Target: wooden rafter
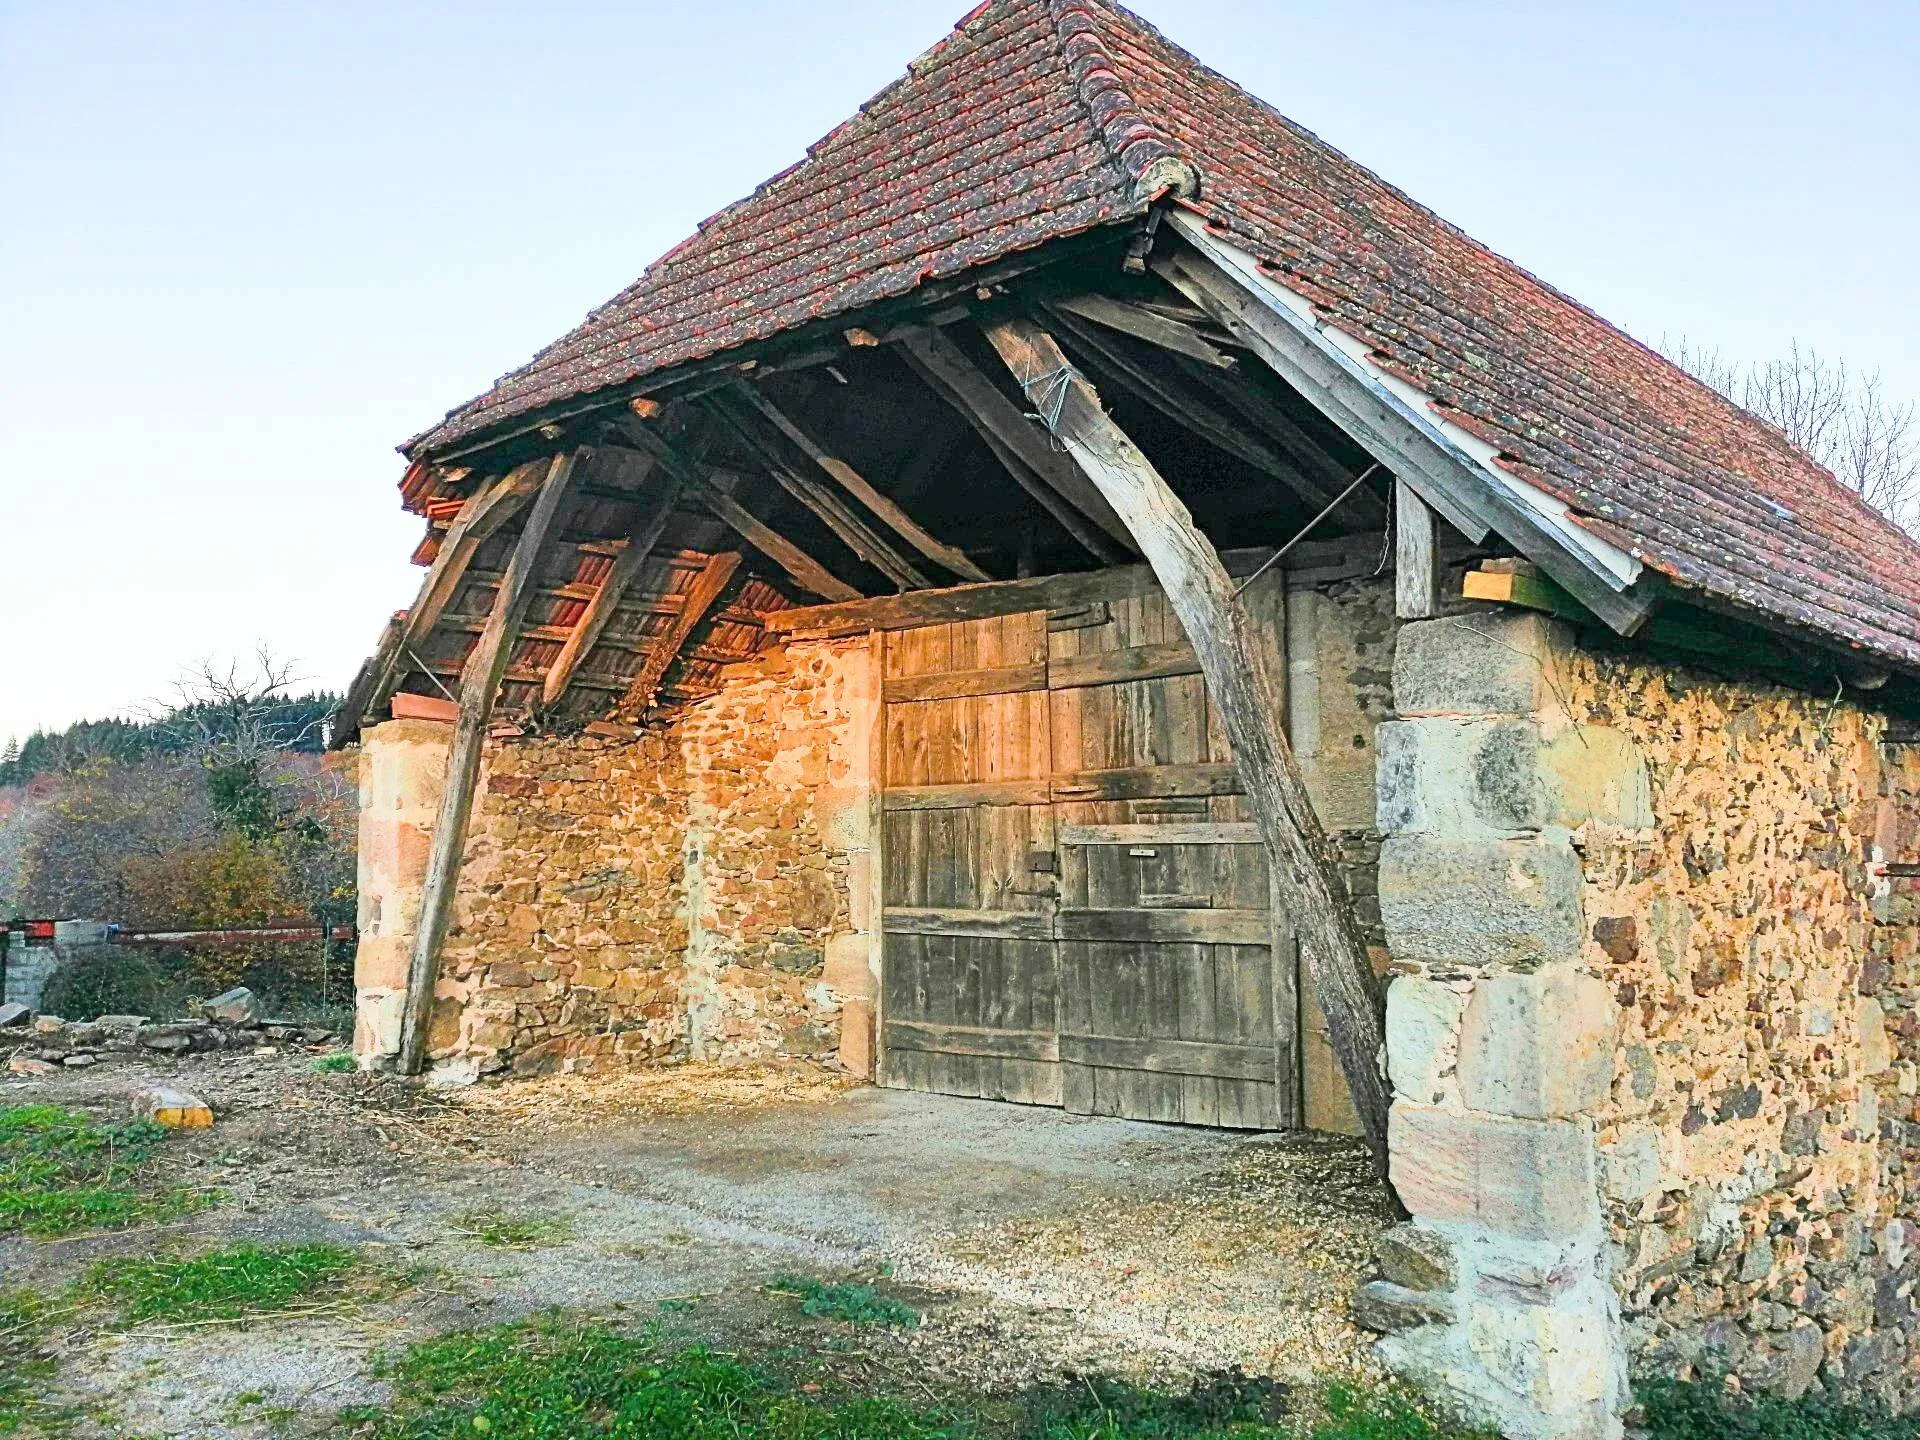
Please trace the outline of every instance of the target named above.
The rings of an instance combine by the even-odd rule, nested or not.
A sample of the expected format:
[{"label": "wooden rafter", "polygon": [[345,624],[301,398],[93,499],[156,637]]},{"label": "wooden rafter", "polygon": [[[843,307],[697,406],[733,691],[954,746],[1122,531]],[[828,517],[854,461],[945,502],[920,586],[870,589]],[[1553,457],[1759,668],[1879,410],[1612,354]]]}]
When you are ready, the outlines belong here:
[{"label": "wooden rafter", "polygon": [[1198,394],[1190,386],[1155,375],[1095,327],[1056,309],[1053,313],[1063,332],[1109,376],[1156,410],[1225,453],[1278,480],[1315,505],[1325,505],[1333,496],[1260,436]]},{"label": "wooden rafter", "polygon": [[654,459],[683,484],[694,497],[756,549],[774,561],[799,587],[826,600],[858,599],[861,592],[832,574],[806,551],[747,511],[718,481],[643,424],[634,420],[619,426],[617,433]]},{"label": "wooden rafter", "polygon": [[384,705],[417,660],[416,649],[431,633],[454,596],[482,545],[521,510],[538,491],[548,467],[545,459],[526,462],[480,486],[466,503],[441,542],[438,551],[381,674],[376,677],[364,708],[373,711]]},{"label": "wooden rafter", "polygon": [[624,599],[626,591],[643,566],[672,517],[682,489],[680,482],[669,475],[663,476],[648,505],[639,513],[630,529],[627,545],[613,558],[609,570],[569,634],[542,681],[541,702],[548,707],[560,702],[578,669],[599,642]]},{"label": "wooden rafter", "polygon": [[1053,304],[1057,308],[1218,369],[1231,370],[1236,364],[1234,358],[1222,351],[1191,326],[1169,317],[1161,311],[1098,293],[1056,299]]},{"label": "wooden rafter", "polygon": [[622,713],[638,715],[651,708],[661,681],[687,641],[731,581],[742,559],[738,552],[724,552],[711,557],[688,588],[683,608],[650,644],[618,707]]},{"label": "wooden rafter", "polygon": [[447,762],[445,784],[431,839],[420,913],[411,954],[398,1065],[403,1074],[418,1074],[424,1068],[442,945],[450,924],[469,819],[486,733],[500,685],[534,591],[545,543],[571,498],[570,484],[582,455],[568,452],[543,462],[544,475],[496,596],[486,628],[466,661],[461,680],[459,710]]},{"label": "wooden rafter", "polygon": [[983,582],[993,578],[961,551],[938,540],[904,512],[895,502],[878,492],[848,462],[827,452],[757,388],[742,382],[731,391],[745,399],[826,474],[925,557],[964,578]]},{"label": "wooden rafter", "polygon": [[998,454],[1011,454],[1078,513],[1131,554],[1134,541],[1103,496],[972,360],[956,343],[936,329],[905,334],[899,343],[904,356],[929,387],[963,416]]},{"label": "wooden rafter", "polygon": [[[1236,412],[1284,453],[1317,491],[1331,496],[1344,490],[1353,476],[1353,470],[1325,448],[1320,440],[1266,396],[1253,389],[1242,376],[1194,364],[1178,356],[1174,363],[1189,377]],[[1377,519],[1385,513],[1383,508],[1370,490],[1353,496],[1356,512]]]},{"label": "wooden rafter", "polygon": [[1366,1136],[1384,1178],[1389,1095],[1377,1065],[1383,1041],[1382,999],[1366,948],[1329,844],[1278,718],[1283,712],[1237,588],[1208,539],[1151,463],[1107,414],[1092,386],[1071,366],[1053,338],[1031,321],[1016,317],[990,326],[987,336],[1031,400],[1045,399],[1050,428],[1128,524],[1187,633],[1233,749],[1237,767],[1269,854],[1276,889],[1303,944],[1332,1040]]},{"label": "wooden rafter", "polygon": [[929,579],[825,486],[789,465],[774,447],[763,441],[736,403],[741,391],[730,387],[703,397],[702,406],[733,433],[765,466],[777,484],[826,526],[848,549],[886,576],[898,589],[926,588]]}]

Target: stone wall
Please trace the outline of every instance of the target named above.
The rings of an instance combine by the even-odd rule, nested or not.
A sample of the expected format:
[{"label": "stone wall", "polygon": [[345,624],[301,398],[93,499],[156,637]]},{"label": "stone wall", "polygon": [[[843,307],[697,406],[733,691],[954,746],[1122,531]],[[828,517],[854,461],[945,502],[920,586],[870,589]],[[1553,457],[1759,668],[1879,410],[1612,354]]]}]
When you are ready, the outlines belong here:
[{"label": "stone wall", "polygon": [[[866,640],[797,644],[729,672],[727,687],[669,727],[634,737],[512,738],[488,743],[428,1040],[438,1077],[454,1081],[494,1072],[589,1068],[670,1058],[843,1051],[862,1070],[871,1051],[873,925],[868,904],[874,676]],[[359,1053],[371,1064],[397,1051],[401,1001],[449,727],[409,720],[376,727],[364,738]]]},{"label": "stone wall", "polygon": [[1920,1172],[1914,1092],[1920,1089],[1920,917],[1910,877],[1888,871],[1920,858],[1920,767],[1911,747],[1880,744],[1884,722],[1853,705],[1761,684],[1730,684],[1619,654],[1578,651],[1563,628],[1539,618],[1488,614],[1427,622],[1403,630],[1394,673],[1399,720],[1380,731],[1381,906],[1397,975],[1388,993],[1395,1181],[1416,1219],[1383,1247],[1383,1278],[1360,1296],[1356,1313],[1390,1332],[1382,1351],[1393,1364],[1450,1388],[1520,1436],[1616,1435],[1627,1370],[1704,1375],[1793,1395],[1815,1386],[1912,1405],[1920,1238],[1906,1176]]}]

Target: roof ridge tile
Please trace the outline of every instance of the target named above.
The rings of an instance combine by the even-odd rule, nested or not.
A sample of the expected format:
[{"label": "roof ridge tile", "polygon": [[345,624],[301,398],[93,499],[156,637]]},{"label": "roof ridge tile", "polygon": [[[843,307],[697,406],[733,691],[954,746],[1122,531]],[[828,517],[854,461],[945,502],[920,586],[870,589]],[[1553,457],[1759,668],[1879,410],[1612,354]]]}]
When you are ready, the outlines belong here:
[{"label": "roof ridge tile", "polygon": [[[1169,192],[1188,200],[1200,194],[1202,176],[1198,166],[1176,146],[1171,135],[1154,123],[1123,84],[1093,14],[1096,9],[1120,9],[1101,0],[1046,0],[1059,37],[1060,49],[1079,98],[1107,148],[1133,182],[1136,200],[1153,200]],[[1140,25],[1139,18],[1122,11],[1126,20]]]}]

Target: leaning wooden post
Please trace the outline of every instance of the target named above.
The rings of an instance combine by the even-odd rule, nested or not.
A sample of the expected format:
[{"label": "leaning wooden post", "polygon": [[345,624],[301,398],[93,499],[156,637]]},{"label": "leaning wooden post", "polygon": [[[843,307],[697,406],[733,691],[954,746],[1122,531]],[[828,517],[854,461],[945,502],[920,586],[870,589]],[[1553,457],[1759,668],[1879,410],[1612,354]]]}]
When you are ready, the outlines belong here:
[{"label": "leaning wooden post", "polygon": [[1016,318],[989,325],[987,334],[1041,418],[1126,524],[1189,635],[1214,704],[1218,706],[1288,914],[1305,949],[1332,1040],[1382,1179],[1386,1177],[1389,1094],[1380,1069],[1383,1035],[1381,990],[1293,753],[1279,725],[1280,704],[1233,581],[1188,511],[1148,460],[1104,410],[1093,387],[1072,367],[1050,335],[1030,320]]},{"label": "leaning wooden post", "polygon": [[446,783],[431,840],[420,915],[410,959],[399,1059],[400,1073],[414,1075],[424,1070],[442,944],[450,923],[473,798],[494,701],[537,584],[539,561],[548,535],[569,492],[577,454],[555,455],[499,586],[485,627],[462,671],[459,711],[447,762]]}]

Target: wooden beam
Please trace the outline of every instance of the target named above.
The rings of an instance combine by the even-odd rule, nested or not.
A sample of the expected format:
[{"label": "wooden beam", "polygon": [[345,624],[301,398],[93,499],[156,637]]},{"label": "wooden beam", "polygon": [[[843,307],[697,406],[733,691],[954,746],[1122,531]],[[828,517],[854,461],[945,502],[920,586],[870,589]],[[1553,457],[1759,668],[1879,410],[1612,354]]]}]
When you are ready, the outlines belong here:
[{"label": "wooden beam", "polygon": [[752,515],[721,486],[644,424],[631,420],[618,427],[619,434],[656,459],[710,511],[778,565],[797,586],[825,600],[842,601],[863,598],[858,590],[841,580],[800,547]]},{"label": "wooden beam", "polygon": [[418,1074],[424,1068],[442,945],[450,925],[474,791],[495,698],[533,593],[544,545],[570,495],[570,485],[581,454],[567,453],[552,457],[497,594],[487,626],[466,663],[461,682],[460,707],[448,756],[445,785],[431,840],[420,913],[411,954],[398,1064],[402,1074]]},{"label": "wooden beam", "polygon": [[1181,427],[1197,435],[1217,449],[1274,478],[1315,505],[1325,506],[1338,491],[1327,491],[1312,476],[1249,429],[1190,390],[1157,376],[1091,326],[1057,310],[1055,314],[1064,331],[1126,388]]},{"label": "wooden beam", "polygon": [[387,621],[375,650],[360,668],[337,709],[329,720],[327,743],[329,749],[336,749],[353,741],[358,735],[376,685],[392,664],[404,634],[404,615],[394,615]]},{"label": "wooden beam", "polygon": [[1222,560],[1162,477],[1102,408],[1097,393],[1068,362],[1051,336],[1030,321],[1017,317],[990,326],[987,335],[1031,400],[1049,395],[1051,429],[1131,529],[1195,648],[1213,705],[1218,706],[1244,788],[1265,842],[1281,904],[1303,944],[1336,1053],[1382,1178],[1386,1175],[1389,1094],[1377,1064],[1383,1042],[1383,996],[1337,867],[1337,858],[1322,828],[1281,725],[1282,708],[1245,609]]},{"label": "wooden beam", "polygon": [[1135,542],[1103,496],[974,362],[954,341],[939,331],[903,337],[900,348],[918,373],[984,437],[991,436],[1017,456],[1054,491],[1131,554]]},{"label": "wooden beam", "polygon": [[[1182,371],[1233,410],[1269,440],[1330,497],[1343,491],[1356,471],[1326,449],[1322,442],[1268,397],[1251,388],[1243,375],[1222,372],[1181,360],[1175,360]],[[1355,497],[1357,511],[1380,520],[1387,513],[1370,491]]]},{"label": "wooden beam", "polygon": [[712,556],[685,593],[686,599],[681,612],[657,636],[643,658],[618,707],[625,714],[641,714],[652,706],[661,680],[700,621],[717,601],[742,561],[739,552],[725,552]]},{"label": "wooden beam", "polygon": [[1297,313],[1236,259],[1233,250],[1177,216],[1172,223],[1189,247],[1152,259],[1155,271],[1245,343],[1288,384],[1402,480],[1475,545],[1495,531],[1537,563],[1617,633],[1631,635],[1658,601],[1653,586],[1636,586],[1637,564],[1631,576],[1614,573],[1597,555],[1553,528],[1552,520],[1524,502],[1446,437],[1430,417],[1421,415],[1324,336],[1313,321]]},{"label": "wooden beam", "polygon": [[1396,479],[1394,491],[1396,617],[1405,620],[1426,619],[1437,613],[1438,601],[1437,517],[1411,487]]},{"label": "wooden beam", "polygon": [[414,650],[430,635],[457,591],[480,547],[534,497],[547,470],[547,460],[531,460],[480,486],[464,506],[443,539],[414,604],[407,613],[401,633],[371,691],[366,708],[374,711],[387,702],[411,668]]},{"label": "wooden beam", "polygon": [[1052,306],[1170,351],[1184,355],[1213,368],[1231,370],[1237,363],[1234,358],[1221,351],[1192,328],[1155,310],[1097,293],[1055,299]]},{"label": "wooden beam", "polygon": [[626,546],[615,557],[607,573],[546,674],[542,687],[542,705],[553,706],[563,697],[576,671],[596,646],[615,615],[631,582],[636,578],[670,520],[683,488],[679,481],[668,474],[654,492],[652,502],[633,523]]},{"label": "wooden beam", "polygon": [[896,503],[873,488],[849,463],[826,452],[757,387],[741,382],[731,391],[752,405],[817,466],[922,555],[961,577],[982,582],[993,578],[959,550],[938,540],[911,518]]},{"label": "wooden beam", "polygon": [[792,468],[781,455],[754,433],[750,421],[728,402],[737,393],[733,386],[702,398],[702,407],[725,426],[764,463],[775,482],[826,526],[846,547],[902,589],[926,588],[931,582],[825,486]]}]

